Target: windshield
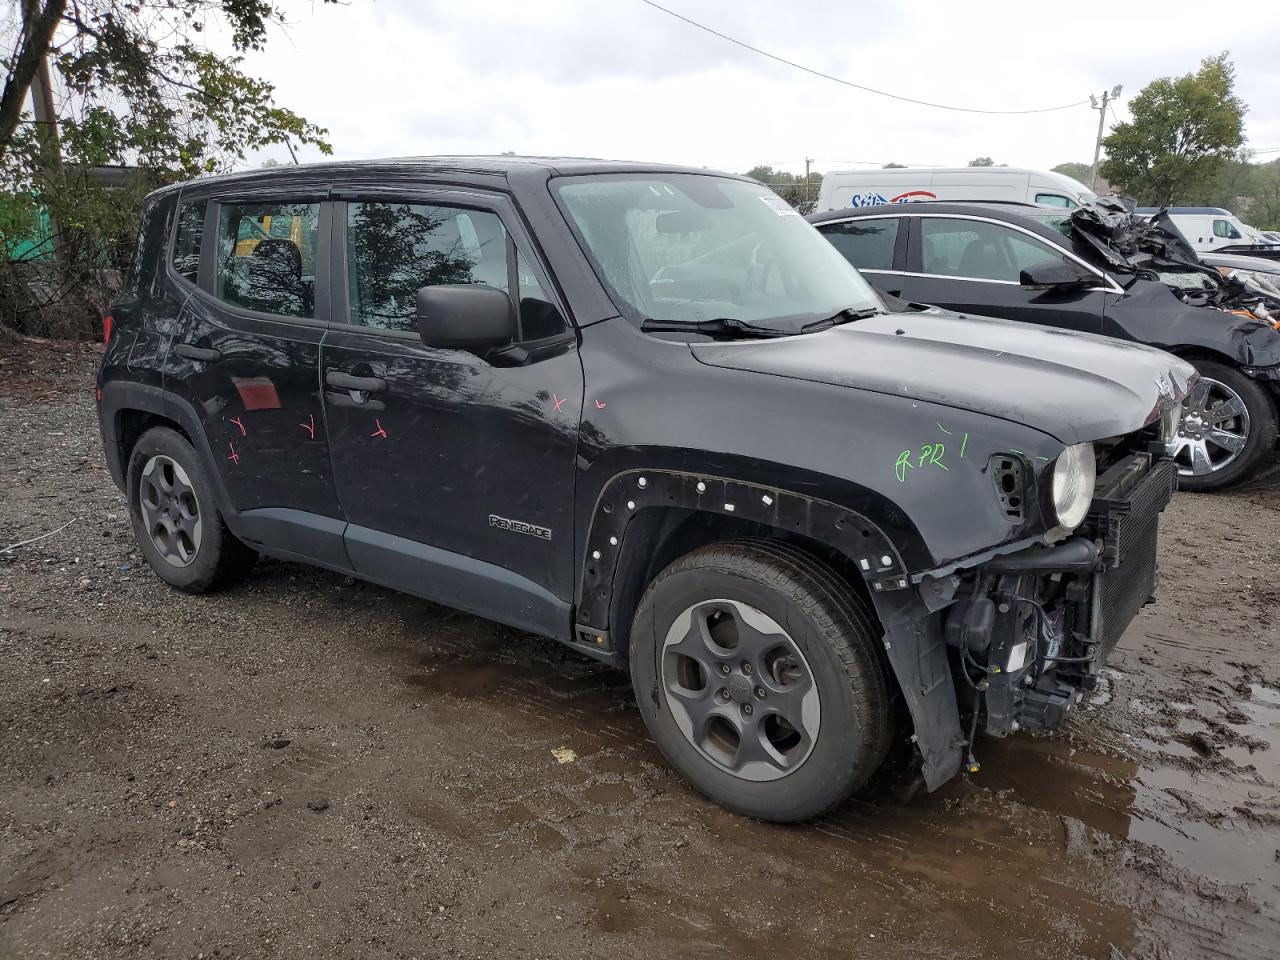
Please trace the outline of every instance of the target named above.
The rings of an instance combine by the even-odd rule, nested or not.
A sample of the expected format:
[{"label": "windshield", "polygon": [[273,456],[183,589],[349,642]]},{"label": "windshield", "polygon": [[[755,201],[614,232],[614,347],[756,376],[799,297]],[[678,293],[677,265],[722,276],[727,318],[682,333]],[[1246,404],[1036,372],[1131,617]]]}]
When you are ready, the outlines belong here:
[{"label": "windshield", "polygon": [[847,310],[884,309],[873,289],[839,252],[783,200],[760,184],[721,177],[686,174],[608,175],[562,178],[556,182],[556,191],[583,241],[599,277],[610,290],[620,311],[636,322],[648,319],[679,324],[726,318],[753,325],[792,330]]}]

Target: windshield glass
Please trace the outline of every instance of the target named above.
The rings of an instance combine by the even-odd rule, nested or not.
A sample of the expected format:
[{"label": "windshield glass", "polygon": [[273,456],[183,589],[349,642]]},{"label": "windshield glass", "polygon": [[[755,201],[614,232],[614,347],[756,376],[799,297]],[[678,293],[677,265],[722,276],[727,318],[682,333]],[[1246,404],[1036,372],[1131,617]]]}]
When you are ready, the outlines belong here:
[{"label": "windshield glass", "polygon": [[720,177],[691,174],[625,174],[562,178],[555,187],[603,283],[609,288],[620,311],[636,322],[648,319],[680,323],[729,318],[753,325],[797,331],[801,326],[847,310],[884,309],[871,287],[831,244],[785,202],[763,185]]}]

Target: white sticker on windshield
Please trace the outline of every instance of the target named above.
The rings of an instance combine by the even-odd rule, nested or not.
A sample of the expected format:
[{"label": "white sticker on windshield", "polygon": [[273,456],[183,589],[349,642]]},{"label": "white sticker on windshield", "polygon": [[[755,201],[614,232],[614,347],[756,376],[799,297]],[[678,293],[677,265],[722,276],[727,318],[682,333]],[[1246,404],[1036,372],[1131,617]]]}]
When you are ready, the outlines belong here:
[{"label": "white sticker on windshield", "polygon": [[760,195],[758,198],[779,216],[799,216],[799,213],[784,200],[776,195],[771,194],[769,195]]}]

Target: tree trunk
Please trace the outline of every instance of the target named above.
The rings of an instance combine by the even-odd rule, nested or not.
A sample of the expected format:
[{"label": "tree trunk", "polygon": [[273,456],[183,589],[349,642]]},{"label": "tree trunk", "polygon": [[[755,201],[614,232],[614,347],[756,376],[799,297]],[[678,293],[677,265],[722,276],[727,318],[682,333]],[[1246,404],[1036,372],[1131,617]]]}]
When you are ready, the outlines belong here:
[{"label": "tree trunk", "polygon": [[26,97],[47,55],[53,36],[65,10],[67,0],[44,0],[43,7],[39,0],[23,0],[23,23],[18,48],[11,71],[6,78],[0,98],[0,159],[6,153],[19,124]]}]

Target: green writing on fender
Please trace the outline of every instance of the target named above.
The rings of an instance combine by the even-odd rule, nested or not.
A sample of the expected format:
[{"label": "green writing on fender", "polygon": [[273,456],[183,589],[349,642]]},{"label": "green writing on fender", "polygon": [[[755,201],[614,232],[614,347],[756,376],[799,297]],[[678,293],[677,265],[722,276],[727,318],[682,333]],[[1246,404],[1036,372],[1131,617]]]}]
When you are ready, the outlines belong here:
[{"label": "green writing on fender", "polygon": [[[918,450],[908,449],[902,452],[895,463],[895,475],[898,483],[905,483],[907,474],[910,470],[931,467],[935,467],[943,471],[949,472],[949,468],[943,460],[946,453],[946,444],[940,441],[939,442],[922,444]],[[964,459],[969,435],[964,432],[960,445],[959,458]],[[939,425],[945,434],[951,435],[949,431]]]}]

